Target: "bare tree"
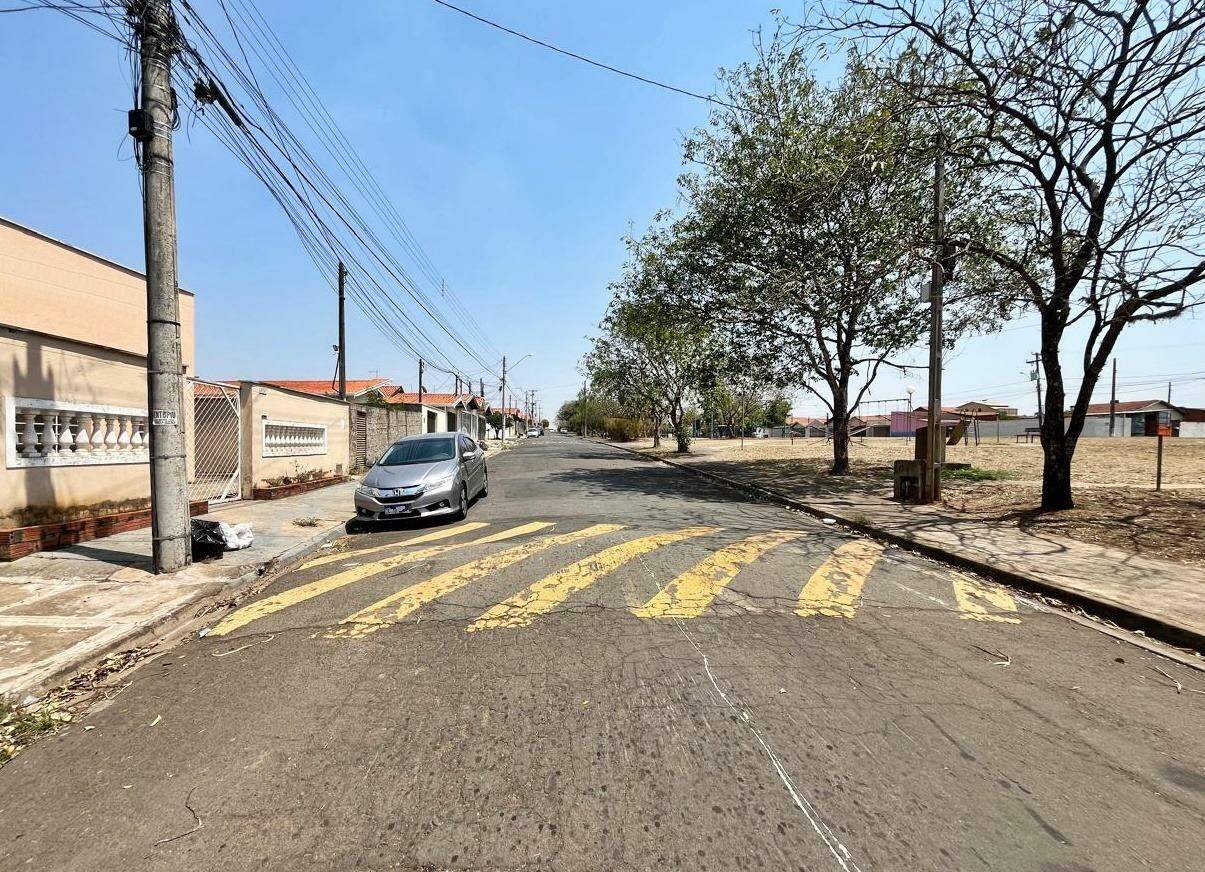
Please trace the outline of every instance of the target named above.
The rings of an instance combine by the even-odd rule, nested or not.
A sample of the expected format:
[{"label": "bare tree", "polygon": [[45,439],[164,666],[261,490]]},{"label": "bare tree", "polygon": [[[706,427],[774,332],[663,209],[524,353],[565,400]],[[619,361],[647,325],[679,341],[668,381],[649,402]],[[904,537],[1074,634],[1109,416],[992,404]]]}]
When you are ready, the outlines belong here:
[{"label": "bare tree", "polygon": [[[908,76],[894,77],[919,105],[935,112],[970,111],[978,120],[970,134],[950,143],[954,160],[991,174],[1006,195],[999,202],[1009,230],[1003,243],[967,236],[960,244],[991,259],[1015,276],[1023,289],[1017,301],[1040,314],[1042,365],[1047,385],[1042,426],[1044,510],[1073,507],[1070,467],[1094,388],[1122,332],[1129,324],[1175,318],[1203,301],[1201,281],[1205,276],[1205,153],[1205,79],[1205,0],[1056,0],[847,0],[802,27],[810,35],[854,37],[866,53],[883,58],[915,57]],[[1065,363],[1083,373],[1068,412]],[[1069,329],[1083,330],[1083,348],[1066,348]],[[883,65],[884,76],[901,69],[894,60]]]}]

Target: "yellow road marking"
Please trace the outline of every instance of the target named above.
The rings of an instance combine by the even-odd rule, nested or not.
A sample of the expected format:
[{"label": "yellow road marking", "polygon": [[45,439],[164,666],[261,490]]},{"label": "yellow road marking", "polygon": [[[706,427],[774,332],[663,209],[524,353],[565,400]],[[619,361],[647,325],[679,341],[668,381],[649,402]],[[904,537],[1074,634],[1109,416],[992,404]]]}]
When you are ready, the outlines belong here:
[{"label": "yellow road marking", "polygon": [[471,632],[484,629],[527,626],[538,616],[551,611],[572,594],[587,587],[625,563],[659,547],[689,538],[715,532],[721,528],[693,527],[638,538],[603,550],[592,556],[576,562],[532,584],[528,589],[497,604],[485,612],[467,629]]},{"label": "yellow road marking", "polygon": [[442,540],[463,533],[489,526],[486,522],[471,522],[448,528],[444,528],[399,542],[395,542],[385,545],[319,556],[311,559],[298,568],[302,570],[313,567],[360,557],[370,554],[395,550],[399,548]]},{"label": "yellow road marking", "polygon": [[722,548],[676,578],[645,604],[631,610],[639,618],[693,618],[702,614],[722,590],[727,587],[746,565],[757,559],[776,546],[803,537],[804,531],[773,531],[751,536]]},{"label": "yellow road marking", "polygon": [[224,618],[209,634],[215,636],[225,635],[256,620],[344,586],[397,567],[426,560],[456,549],[502,541],[553,526],[551,522],[533,522],[468,541],[427,547],[401,553],[384,559],[343,570],[325,578],[301,585],[252,603]]},{"label": "yellow road marking", "polygon": [[990,612],[983,603],[1004,612],[1017,613],[1017,606],[1012,597],[1002,589],[969,576],[953,572],[952,579],[954,592],[960,614],[960,618],[987,622],[1020,623],[1020,618]]},{"label": "yellow road marking", "polygon": [[473,581],[493,574],[547,549],[624,529],[622,524],[598,524],[574,532],[544,537],[471,562],[405,588],[344,619],[342,623],[349,626],[332,631],[327,637],[359,637],[367,635],[402,619],[422,606],[459,589]]},{"label": "yellow road marking", "polygon": [[819,615],[853,618],[856,613],[864,583],[883,550],[883,545],[869,540],[858,540],[843,544],[834,550],[832,554],[813,574],[801,592],[795,614],[804,617]]}]

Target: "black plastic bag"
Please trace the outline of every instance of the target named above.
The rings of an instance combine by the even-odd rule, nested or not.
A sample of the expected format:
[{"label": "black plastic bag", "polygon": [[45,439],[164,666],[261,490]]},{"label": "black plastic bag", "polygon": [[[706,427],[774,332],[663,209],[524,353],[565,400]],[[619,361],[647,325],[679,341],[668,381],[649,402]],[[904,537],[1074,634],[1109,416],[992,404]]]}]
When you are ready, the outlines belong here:
[{"label": "black plastic bag", "polygon": [[220,522],[191,519],[191,536],[192,560],[197,561],[220,557],[226,549],[226,541],[220,529]]}]

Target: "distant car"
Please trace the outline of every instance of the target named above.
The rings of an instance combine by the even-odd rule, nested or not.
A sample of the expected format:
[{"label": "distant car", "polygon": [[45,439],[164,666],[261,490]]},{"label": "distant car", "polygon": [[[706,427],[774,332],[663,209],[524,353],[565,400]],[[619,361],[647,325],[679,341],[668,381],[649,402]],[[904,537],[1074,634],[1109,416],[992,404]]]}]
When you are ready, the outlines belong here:
[{"label": "distant car", "polygon": [[354,497],[357,519],[369,521],[449,515],[459,519],[468,515],[470,500],[488,493],[488,474],[484,452],[476,442],[464,434],[442,433],[406,437],[391,445],[364,478]]},{"label": "distant car", "polygon": [[754,428],[753,434],[753,438],[769,438],[769,431],[765,428],[759,428]]},{"label": "distant car", "polygon": [[526,437],[538,437],[542,435],[542,431],[538,428],[529,428],[526,432]]}]

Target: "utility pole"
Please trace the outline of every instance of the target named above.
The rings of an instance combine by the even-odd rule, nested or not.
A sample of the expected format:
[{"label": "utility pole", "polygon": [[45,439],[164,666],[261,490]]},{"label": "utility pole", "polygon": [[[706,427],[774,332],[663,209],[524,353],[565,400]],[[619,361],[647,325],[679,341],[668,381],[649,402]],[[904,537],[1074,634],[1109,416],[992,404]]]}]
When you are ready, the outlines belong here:
[{"label": "utility pole", "polygon": [[347,394],[346,361],[345,299],[346,268],[341,260],[338,264],[338,367],[339,393],[340,399],[346,400]]},{"label": "utility pole", "polygon": [[134,29],[139,41],[141,64],[140,106],[129,113],[129,132],[141,147],[145,259],[147,290],[147,377],[150,418],[150,475],[153,571],[159,573],[176,571],[191,563],[190,521],[188,507],[183,371],[181,363],[172,133],[174,118],[174,96],[171,84],[171,47],[175,41],[175,25],[168,0],[149,0],[141,5],[141,17]]},{"label": "utility pole", "polygon": [[479,380],[479,390],[478,394],[484,401],[485,395],[484,382],[483,378]]},{"label": "utility pole", "polygon": [[1115,434],[1115,422],[1117,399],[1117,362],[1114,356],[1112,363],[1112,384],[1110,404],[1109,425],[1108,435],[1112,438]]},{"label": "utility pole", "polygon": [[506,445],[508,411],[507,407],[506,388],[507,360],[505,354],[502,359],[502,376],[500,389],[502,398],[502,432],[501,437],[503,445]]},{"label": "utility pole", "polygon": [[1168,385],[1167,396],[1167,403],[1170,405],[1172,401],[1171,399],[1172,395],[1172,382],[1169,381]]},{"label": "utility pole", "polygon": [[1041,377],[1041,363],[1042,359],[1040,353],[1035,353],[1029,362],[1033,367],[1034,379],[1036,383],[1037,409],[1037,418],[1039,429],[1042,425],[1043,419],[1043,397]]},{"label": "utility pole", "polygon": [[423,359],[418,359],[418,385],[417,389],[418,399],[418,404],[421,406],[423,402],[424,392],[423,379],[424,381],[424,371],[425,365]]},{"label": "utility pole", "polygon": [[934,173],[934,255],[930,288],[930,332],[929,377],[925,487],[923,497],[923,502],[935,502],[940,499],[941,457],[942,445],[941,416],[942,368],[942,317],[946,251],[945,232],[945,198],[944,135],[939,131],[935,136],[936,146]]}]

